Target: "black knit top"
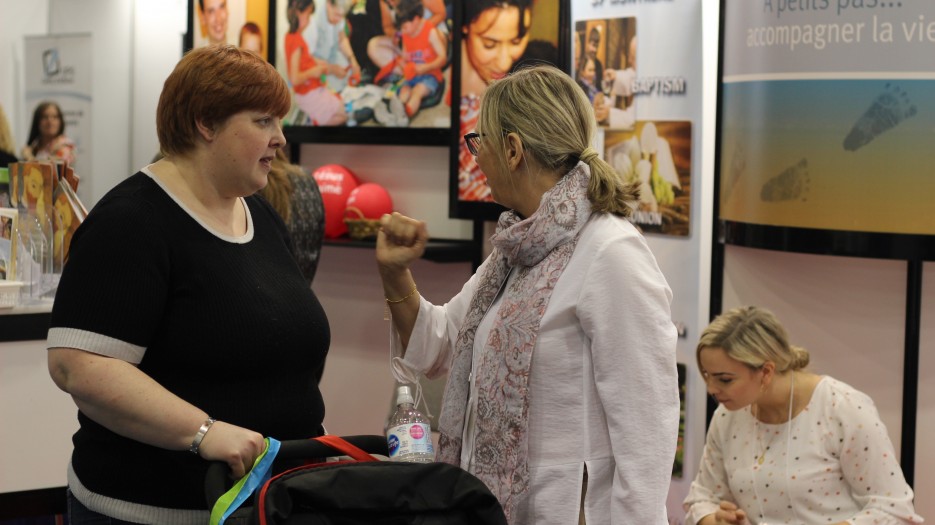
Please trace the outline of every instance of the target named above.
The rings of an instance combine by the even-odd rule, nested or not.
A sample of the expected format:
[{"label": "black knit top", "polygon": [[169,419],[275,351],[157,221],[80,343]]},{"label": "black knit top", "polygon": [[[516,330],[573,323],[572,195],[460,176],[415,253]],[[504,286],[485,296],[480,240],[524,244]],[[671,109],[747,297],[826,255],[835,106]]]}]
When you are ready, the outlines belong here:
[{"label": "black knit top", "polygon": [[[139,172],[119,184],[98,203],[74,235],[54,303],[48,346],[76,348],[130,361],[170,391],[217,418],[282,440],[319,436],[325,409],[314,371],[323,364],[331,339],[326,315],[295,262],[285,225],[265,200],[256,196],[247,197],[248,234],[233,238],[212,231],[193,216],[147,173]],[[81,482],[71,490],[101,509],[121,508],[120,514],[152,519],[151,511],[173,509],[205,509],[204,475],[208,462],[188,452],[165,450],[119,436],[78,412],[80,429],[75,435],[70,477]],[[157,514],[175,521],[173,514]]]}]

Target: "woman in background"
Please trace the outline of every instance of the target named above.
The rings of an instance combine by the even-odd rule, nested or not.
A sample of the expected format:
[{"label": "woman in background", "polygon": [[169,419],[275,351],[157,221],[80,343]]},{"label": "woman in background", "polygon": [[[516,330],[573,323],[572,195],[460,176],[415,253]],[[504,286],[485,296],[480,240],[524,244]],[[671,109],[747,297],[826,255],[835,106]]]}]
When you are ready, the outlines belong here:
[{"label": "woman in background", "polygon": [[299,267],[309,284],[311,285],[317,269],[323,239],[325,218],[323,200],[318,186],[314,178],[297,165],[290,163],[282,149],[278,149],[273,161],[268,178],[268,185],[260,192],[280,215],[287,226],[295,250],[295,254]]},{"label": "woman in background", "polygon": [[720,403],[712,418],[699,471],[684,502],[687,524],[716,525],[754,523],[892,525],[922,522],[922,518],[914,513],[912,490],[905,481],[889,436],[870,397],[833,377],[817,375],[805,370],[810,358],[807,350],[791,345],[784,327],[769,311],[753,306],[732,309],[716,318],[702,333],[695,354],[709,393]]},{"label": "woman in background", "polygon": [[35,109],[26,146],[23,148],[22,155],[23,159],[28,161],[37,160],[61,160],[73,165],[75,159],[75,143],[65,135],[65,123],[61,109],[57,103],[50,101],[43,101]]}]

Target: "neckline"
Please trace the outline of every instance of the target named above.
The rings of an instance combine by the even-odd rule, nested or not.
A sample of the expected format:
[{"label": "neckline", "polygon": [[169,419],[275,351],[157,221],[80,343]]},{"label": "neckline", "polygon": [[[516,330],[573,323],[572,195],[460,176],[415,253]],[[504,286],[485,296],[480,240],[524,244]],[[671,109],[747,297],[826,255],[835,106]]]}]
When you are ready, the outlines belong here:
[{"label": "neckline", "polygon": [[773,428],[784,425],[794,420],[809,409],[816,394],[825,382],[826,376],[821,374],[818,381],[815,386],[807,403],[799,412],[794,414],[786,421],[779,423],[767,423],[760,420],[753,412],[753,405],[747,406],[748,412],[756,424],[763,426],[765,428]]},{"label": "neckline", "polygon": [[139,170],[156,183],[158,187],[164,191],[180,208],[204,229],[216,237],[224,241],[235,244],[245,244],[251,241],[254,235],[254,225],[250,208],[243,197],[238,197],[239,202],[243,208],[246,215],[247,225],[246,231],[243,235],[235,236],[229,235],[219,231],[208,224],[199,217],[160,180],[150,169],[151,164]]}]

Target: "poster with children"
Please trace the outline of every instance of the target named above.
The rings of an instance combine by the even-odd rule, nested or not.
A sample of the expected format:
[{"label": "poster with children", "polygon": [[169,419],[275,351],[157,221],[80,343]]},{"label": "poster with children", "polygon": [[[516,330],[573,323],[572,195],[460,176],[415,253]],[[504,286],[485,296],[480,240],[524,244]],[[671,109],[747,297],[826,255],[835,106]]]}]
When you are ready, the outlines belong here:
[{"label": "poster with children", "polygon": [[289,85],[293,98],[292,108],[282,122],[287,126],[359,126],[405,128],[450,128],[451,122],[452,0],[288,0],[277,4],[275,64]]},{"label": "poster with children", "polygon": [[231,44],[254,52],[265,59],[269,58],[268,48],[269,28],[269,14],[270,4],[269,0],[193,0],[191,18],[192,46],[196,48],[213,44]]}]

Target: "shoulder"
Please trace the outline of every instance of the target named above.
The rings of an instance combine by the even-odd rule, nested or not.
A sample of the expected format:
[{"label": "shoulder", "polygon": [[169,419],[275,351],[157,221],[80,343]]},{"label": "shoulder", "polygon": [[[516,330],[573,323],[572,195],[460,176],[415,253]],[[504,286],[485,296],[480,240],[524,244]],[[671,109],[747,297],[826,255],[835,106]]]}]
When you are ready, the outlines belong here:
[{"label": "shoulder", "polygon": [[872,399],[865,393],[842,381],[829,376],[823,376],[816,387],[816,393],[820,393],[825,398],[831,397],[848,404],[864,404],[873,405]]},{"label": "shoulder", "polygon": [[172,222],[170,209],[171,200],[152,179],[142,173],[137,173],[120,183],[104,195],[90,211],[87,217],[78,227],[72,240],[72,254],[76,253],[76,248],[85,246],[92,251],[99,247],[105,247],[109,250],[116,249],[126,252],[140,249],[149,250],[164,250],[170,243],[169,239],[178,229],[176,223]]},{"label": "shoulder", "polygon": [[313,176],[305,173],[297,173],[291,172],[287,175],[295,191],[307,191],[315,194],[319,194],[320,190],[316,181]]},{"label": "shoulder", "polygon": [[636,227],[625,218],[606,213],[593,213],[581,232],[576,250],[589,256],[612,255],[619,257],[639,257],[652,256],[643,236]]},{"label": "shoulder", "polygon": [[263,224],[270,225],[283,237],[288,237],[288,229],[281,216],[269,202],[269,201],[259,193],[246,197],[245,200],[253,217],[255,228]]},{"label": "shoulder", "polygon": [[865,417],[878,418],[877,410],[873,401],[869,396],[846,383],[829,376],[823,376],[816,388],[812,398],[819,403],[818,410],[830,417],[844,421],[857,421]]},{"label": "shoulder", "polygon": [[139,215],[130,213],[141,206],[154,206],[156,201],[162,201],[169,198],[151,178],[141,171],[123,180],[106,193],[92,210],[91,214],[124,214]]},{"label": "shoulder", "polygon": [[739,429],[743,429],[752,428],[753,424],[752,417],[748,409],[741,409],[732,411],[725,408],[724,405],[718,405],[712,416],[708,431],[709,438],[724,439],[728,433],[735,432]]},{"label": "shoulder", "polygon": [[[651,250],[640,232],[627,219],[606,213],[594,213],[582,230],[568,269],[574,268],[573,274],[582,275],[589,293],[614,295],[624,290],[630,292],[624,297],[614,297],[618,301],[634,301],[644,307],[650,302],[660,305],[671,301],[671,290]],[[631,293],[638,289],[641,293]]]},{"label": "shoulder", "polygon": [[114,227],[138,227],[152,222],[154,209],[163,207],[168,202],[169,198],[150,177],[140,171],[119,183],[104,195],[89,213],[86,222],[94,224],[100,222],[110,224]]},{"label": "shoulder", "polygon": [[260,217],[265,218],[270,218],[274,219],[279,218],[279,222],[281,222],[280,216],[266,198],[264,197],[259,192],[244,198],[252,214],[254,214],[254,218]]},{"label": "shoulder", "polygon": [[588,235],[619,240],[630,239],[638,239],[642,240],[642,235],[636,227],[627,219],[607,213],[593,213],[582,231],[582,238]]},{"label": "shoulder", "polygon": [[65,135],[60,135],[55,138],[49,148],[49,149],[54,150],[59,150],[67,148],[74,148],[75,144],[74,141]]}]

